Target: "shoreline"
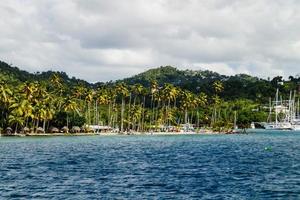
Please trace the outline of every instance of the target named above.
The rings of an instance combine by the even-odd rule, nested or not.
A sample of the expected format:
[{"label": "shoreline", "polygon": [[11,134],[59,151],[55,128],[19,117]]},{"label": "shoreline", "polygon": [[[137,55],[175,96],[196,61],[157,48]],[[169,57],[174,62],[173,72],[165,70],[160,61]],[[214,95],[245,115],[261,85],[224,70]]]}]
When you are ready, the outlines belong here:
[{"label": "shoreline", "polygon": [[238,134],[240,133],[230,132],[222,132],[206,131],[202,131],[200,132],[142,132],[120,133],[112,132],[92,133],[36,133],[22,134],[18,133],[10,135],[0,134],[1,137],[48,137],[67,136],[144,136],[149,136],[153,135],[153,136],[182,135],[219,135],[234,134]]}]

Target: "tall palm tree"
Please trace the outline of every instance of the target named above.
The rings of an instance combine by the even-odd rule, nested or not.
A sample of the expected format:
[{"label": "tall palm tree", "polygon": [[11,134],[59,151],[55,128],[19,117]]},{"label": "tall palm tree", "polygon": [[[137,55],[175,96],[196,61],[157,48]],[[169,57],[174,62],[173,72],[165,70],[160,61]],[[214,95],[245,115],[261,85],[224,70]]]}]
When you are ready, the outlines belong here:
[{"label": "tall palm tree", "polygon": [[[167,117],[167,113],[168,113],[171,106],[170,106],[172,101],[175,102],[178,94],[177,88],[172,85],[173,84],[166,83],[162,91],[162,96],[165,102],[164,101],[164,105],[163,103],[164,109],[163,107],[165,119],[169,119]],[[167,120],[168,126],[169,124],[169,120]]]},{"label": "tall palm tree", "polygon": [[195,98],[194,94],[189,91],[185,90],[183,92],[182,90],[181,97],[181,106],[180,106],[183,111],[184,109],[184,122],[185,124],[190,123],[188,119],[188,113],[189,109],[195,108],[197,104],[197,100]]},{"label": "tall palm tree", "polygon": [[37,87],[36,83],[32,82],[34,83],[30,82],[26,82],[22,84],[20,88],[20,89],[24,96],[27,100],[31,100],[33,97],[33,96],[37,89]]},{"label": "tall palm tree", "polygon": [[214,125],[218,119],[217,116],[217,110],[221,104],[221,99],[219,95],[224,89],[223,83],[220,81],[215,81],[213,84],[213,88],[215,92],[215,93],[212,99],[213,101],[214,106],[212,116],[211,125]]},{"label": "tall palm tree", "polygon": [[98,104],[101,105],[108,105],[110,101],[109,100],[109,96],[108,92],[106,88],[103,88],[99,89],[96,93],[96,121],[98,125],[99,123],[100,109],[100,105],[99,107],[99,111],[98,108]]},{"label": "tall palm tree", "polygon": [[[133,105],[133,107],[135,107],[137,103],[138,97],[142,95],[144,91],[144,87],[140,84],[134,84],[131,88],[131,92],[134,96]],[[130,107],[129,105],[128,119],[127,119],[130,123],[131,121],[132,126],[135,127],[135,125],[136,119],[133,119],[133,117],[130,113]],[[140,102],[140,104],[143,104],[143,102]],[[140,118],[138,121],[139,121],[142,119]],[[130,100],[128,101],[130,102]],[[130,103],[128,104],[130,105]]]},{"label": "tall palm tree", "polygon": [[11,105],[9,107],[10,112],[8,117],[9,123],[11,126],[15,126],[15,133],[17,132],[19,124],[21,127],[24,123],[24,111],[26,108],[25,109],[24,104],[20,103],[20,96],[15,96],[13,100]]},{"label": "tall palm tree", "polygon": [[81,100],[84,96],[84,94],[85,94],[87,90],[84,86],[80,85],[78,85],[74,87],[73,93],[73,97]]},{"label": "tall palm tree", "polygon": [[[196,113],[197,127],[199,127],[200,123],[200,110],[204,108],[206,107],[204,106],[206,106],[208,102],[208,98],[206,94],[202,92],[197,96],[196,97]],[[203,116],[206,118],[207,118],[207,116]],[[205,114],[203,113],[202,113],[203,115]]]},{"label": "tall palm tree", "polygon": [[11,89],[7,83],[3,81],[1,81],[0,84],[0,94],[1,118],[1,123],[3,128],[4,126],[4,124],[8,116],[8,110],[9,106],[12,101],[12,96],[13,93]]},{"label": "tall palm tree", "polygon": [[140,120],[142,116],[142,109],[143,109],[141,105],[133,105],[132,109],[130,111],[130,115],[132,119],[132,126],[133,124],[132,128],[135,130],[139,131],[140,129],[140,125],[136,126],[136,122]]},{"label": "tall palm tree", "polygon": [[9,123],[11,126],[15,126],[15,133],[17,133],[18,129],[18,127],[23,125],[24,124],[24,120],[22,116],[20,116],[16,113],[15,112],[11,112],[9,116]]},{"label": "tall palm tree", "polygon": [[124,131],[124,120],[125,104],[125,96],[126,98],[129,94],[129,91],[127,85],[124,83],[119,83],[116,85],[116,89],[117,93],[121,96],[121,113],[120,132],[123,133]]},{"label": "tall palm tree", "polygon": [[67,116],[66,123],[67,121],[67,126],[69,129],[69,114],[75,112],[79,114],[78,107],[78,105],[74,99],[70,98],[66,98],[65,102],[62,107],[63,107],[64,112],[66,112]]},{"label": "tall palm tree", "polygon": [[0,85],[0,102],[4,105],[5,105],[11,101],[12,92],[11,88],[4,82],[1,82]]},{"label": "tall palm tree", "polygon": [[61,99],[57,101],[58,105],[57,105],[59,110],[60,110],[63,103],[63,95],[66,89],[65,87],[67,87],[63,84],[63,80],[58,73],[54,73],[50,78],[51,87],[53,88],[53,91],[55,95],[57,95],[56,99]]},{"label": "tall palm tree", "polygon": [[116,96],[117,96],[115,88],[109,88],[107,89],[108,101],[108,125],[114,127],[114,122],[115,116],[117,112],[116,105],[115,107],[116,101]]},{"label": "tall palm tree", "polygon": [[91,125],[91,106],[94,99],[94,94],[95,94],[93,90],[88,90],[85,95],[85,100],[87,107],[87,115],[86,115],[88,120],[87,120],[89,125]]},{"label": "tall palm tree", "polygon": [[150,87],[151,99],[150,108],[152,111],[150,118],[150,127],[151,127],[155,118],[155,103],[154,98],[155,96],[158,92],[158,82],[156,80],[152,80],[151,83]]}]

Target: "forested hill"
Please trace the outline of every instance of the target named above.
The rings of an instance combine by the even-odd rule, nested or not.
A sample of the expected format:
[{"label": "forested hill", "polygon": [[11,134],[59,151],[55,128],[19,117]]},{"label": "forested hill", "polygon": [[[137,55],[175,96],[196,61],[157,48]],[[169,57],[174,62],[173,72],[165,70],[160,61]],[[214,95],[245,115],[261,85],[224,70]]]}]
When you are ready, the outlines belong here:
[{"label": "forested hill", "polygon": [[244,98],[259,101],[264,101],[275,94],[276,89],[279,88],[283,95],[288,95],[290,91],[298,90],[300,79],[290,76],[289,80],[285,80],[279,76],[269,80],[262,79],[244,74],[240,74],[232,76],[226,76],[215,72],[198,70],[199,71],[189,70],[179,70],[170,66],[166,66],[153,69],[147,71],[129,78],[119,81],[124,82],[130,85],[132,84],[139,83],[148,88],[152,80],[157,80],[159,85],[163,85],[165,83],[170,83],[181,88],[189,90],[195,93],[203,92],[209,95],[213,95],[213,88],[212,86],[215,81],[220,81],[224,84],[224,89],[221,95],[224,98],[230,100],[240,98]]},{"label": "forested hill", "polygon": [[[169,83],[181,88],[189,90],[195,93],[203,92],[209,95],[213,95],[213,89],[212,84],[218,80],[223,83],[224,89],[221,95],[224,99],[230,100],[238,98],[244,98],[262,102],[274,95],[276,88],[279,88],[283,95],[288,95],[290,91],[298,90],[300,79],[292,76],[287,80],[283,80],[283,78],[279,76],[269,80],[262,79],[244,74],[241,74],[233,76],[226,76],[210,71],[179,70],[176,68],[169,66],[165,66],[146,71],[142,73],[129,78],[127,78],[113,82],[105,83],[108,85],[113,85],[120,82],[124,82],[129,85],[132,85],[138,83],[146,87],[150,87],[151,81],[156,80],[161,87],[166,83]],[[9,77],[9,80],[22,82],[35,80],[40,81],[47,81],[55,73],[57,73],[63,80],[66,85],[73,86],[80,84],[89,87],[95,88],[104,84],[100,82],[95,84],[89,83],[86,81],[75,78],[76,77],[70,78],[65,72],[55,72],[51,71],[35,73],[30,73],[11,66],[4,62],[0,62],[0,72],[1,76]]]},{"label": "forested hill", "polygon": [[32,73],[26,72],[28,71],[21,70],[17,67],[14,67],[4,62],[0,61],[0,73],[1,77],[12,82],[16,82],[21,81],[19,82],[32,81],[48,81],[53,74],[58,74],[64,81],[68,86],[74,86],[78,84],[80,84],[86,86],[91,86],[91,84],[86,81],[79,79],[78,79],[74,77],[70,78],[65,72],[51,71],[40,72]]}]

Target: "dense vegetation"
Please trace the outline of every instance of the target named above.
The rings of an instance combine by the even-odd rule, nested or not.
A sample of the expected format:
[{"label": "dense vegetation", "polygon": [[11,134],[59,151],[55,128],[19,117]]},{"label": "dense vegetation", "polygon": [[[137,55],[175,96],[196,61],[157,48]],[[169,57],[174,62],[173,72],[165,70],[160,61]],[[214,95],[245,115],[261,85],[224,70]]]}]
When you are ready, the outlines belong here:
[{"label": "dense vegetation", "polygon": [[93,84],[74,78],[69,78],[64,72],[46,72],[31,74],[0,61],[0,110],[1,114],[0,125],[2,129],[12,128],[17,132],[26,129],[36,133],[38,130],[49,131],[52,127],[65,128],[71,128],[75,126],[81,127],[88,124],[106,125],[119,129],[120,133],[126,130],[147,131],[190,123],[198,127],[210,127],[218,130],[222,128],[232,129],[235,113],[237,117],[237,124],[241,127],[247,127],[253,121],[265,121],[267,117],[267,112],[263,104],[268,102],[269,97],[274,96],[276,88],[280,89],[282,97],[288,96],[290,91],[297,90],[299,86],[300,78],[291,76],[286,82],[282,77],[276,77],[271,80],[260,79],[246,75],[226,76],[208,71],[193,71],[189,70],[181,71],[169,66],[150,70],[130,78],[114,82]]}]

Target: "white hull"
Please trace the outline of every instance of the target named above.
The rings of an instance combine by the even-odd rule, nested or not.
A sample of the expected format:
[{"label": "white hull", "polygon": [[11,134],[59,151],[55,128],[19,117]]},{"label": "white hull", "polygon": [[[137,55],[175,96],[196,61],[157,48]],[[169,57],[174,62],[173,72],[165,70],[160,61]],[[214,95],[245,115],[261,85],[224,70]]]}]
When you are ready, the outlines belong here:
[{"label": "white hull", "polygon": [[267,130],[293,130],[293,127],[291,123],[287,122],[280,122],[278,123],[268,123],[264,124],[264,128]]},{"label": "white hull", "polygon": [[292,125],[292,130],[296,131],[300,131],[300,124],[294,124],[296,125]]}]

